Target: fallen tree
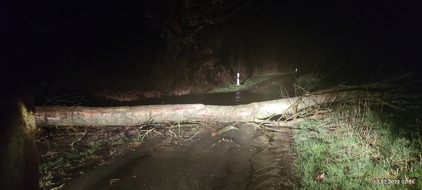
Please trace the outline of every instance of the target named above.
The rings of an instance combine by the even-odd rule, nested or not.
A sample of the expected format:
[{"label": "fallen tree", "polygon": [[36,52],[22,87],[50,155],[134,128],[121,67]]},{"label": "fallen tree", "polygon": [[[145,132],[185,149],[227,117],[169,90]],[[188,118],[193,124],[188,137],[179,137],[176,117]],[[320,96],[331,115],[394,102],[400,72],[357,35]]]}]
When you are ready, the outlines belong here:
[{"label": "fallen tree", "polygon": [[342,91],[344,92],[328,93],[299,97],[252,103],[243,105],[229,106],[221,106],[197,104],[159,105],[124,107],[83,107],[79,106],[73,107],[58,106],[48,107],[37,107],[35,115],[37,126],[129,126],[136,125],[153,120],[155,122],[175,122],[198,121],[237,121],[241,122],[258,121],[276,115],[293,115],[299,111],[306,109],[318,107],[333,103],[350,101],[357,98],[376,101],[381,98],[381,94],[364,91]]},{"label": "fallen tree", "polygon": [[407,79],[411,76],[407,73],[388,78],[380,82],[368,85],[356,86],[341,86],[297,97],[232,106],[221,106],[198,104],[156,105],[125,107],[83,107],[79,106],[69,107],[62,106],[42,107],[37,107],[35,115],[37,126],[132,126],[139,125],[146,122],[185,122],[208,121],[223,121],[256,122],[263,121],[275,116],[287,118],[296,117],[298,113],[302,113],[307,110],[314,110],[321,107],[327,107],[333,104],[344,103],[355,103],[357,100],[364,101],[366,105],[376,104],[379,105],[386,105],[398,109],[420,108],[422,93],[419,85],[414,85],[414,83],[402,83],[403,79]]}]

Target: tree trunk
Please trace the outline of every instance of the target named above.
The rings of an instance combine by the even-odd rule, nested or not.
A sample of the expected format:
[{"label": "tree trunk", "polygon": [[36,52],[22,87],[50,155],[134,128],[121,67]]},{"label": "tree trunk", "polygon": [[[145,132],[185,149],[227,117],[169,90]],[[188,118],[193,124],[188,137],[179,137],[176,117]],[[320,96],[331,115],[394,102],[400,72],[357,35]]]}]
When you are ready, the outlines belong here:
[{"label": "tree trunk", "polygon": [[2,108],[0,112],[0,173],[0,189],[15,189],[19,190],[32,189],[38,189],[39,185],[39,180],[38,155],[36,145],[36,128],[34,114],[34,108],[29,98],[17,100],[13,99],[1,100],[0,104]]},{"label": "tree trunk", "polygon": [[211,121],[237,121],[241,122],[258,121],[276,115],[294,114],[298,111],[308,108],[339,102],[343,102],[353,100],[357,98],[364,98],[370,100],[375,100],[380,97],[380,93],[372,93],[365,91],[349,91],[345,92],[340,92],[325,94],[313,95],[306,97],[298,97],[261,102],[256,102],[244,105],[230,106],[220,106],[197,104],[159,105],[140,106],[128,107],[65,107],[61,106],[49,107],[37,107],[35,115],[37,126],[131,126],[140,124],[148,121],[161,122]]}]

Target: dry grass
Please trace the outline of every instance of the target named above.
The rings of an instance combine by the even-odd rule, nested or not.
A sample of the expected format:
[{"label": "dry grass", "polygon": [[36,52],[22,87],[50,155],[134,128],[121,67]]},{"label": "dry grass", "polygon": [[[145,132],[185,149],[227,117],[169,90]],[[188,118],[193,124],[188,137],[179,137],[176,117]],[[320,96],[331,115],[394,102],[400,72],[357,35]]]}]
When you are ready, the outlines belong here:
[{"label": "dry grass", "polygon": [[140,97],[144,95],[144,94],[139,92],[133,91],[122,91],[118,92],[112,91],[103,91],[95,93],[92,95],[99,99],[104,100],[118,101],[122,102],[131,101],[136,101],[140,99]]}]

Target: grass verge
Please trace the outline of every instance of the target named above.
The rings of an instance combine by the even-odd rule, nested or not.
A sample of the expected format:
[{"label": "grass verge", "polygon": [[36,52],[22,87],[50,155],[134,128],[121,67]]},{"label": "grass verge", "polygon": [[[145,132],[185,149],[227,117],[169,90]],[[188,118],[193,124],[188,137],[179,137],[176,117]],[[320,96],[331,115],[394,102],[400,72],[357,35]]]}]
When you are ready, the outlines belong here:
[{"label": "grass verge", "polygon": [[357,106],[346,109],[340,109],[327,115],[320,119],[309,119],[297,124],[294,131],[295,139],[293,147],[295,172],[299,179],[297,186],[301,189],[422,189],[422,183],[420,179],[422,175],[421,144],[418,132],[418,123],[400,120],[396,114],[383,114],[367,109],[363,113]]},{"label": "grass verge", "polygon": [[41,155],[39,168],[41,176],[39,181],[40,189],[56,189],[61,187],[69,181],[96,167],[105,163],[112,158],[121,154],[126,151],[131,149],[141,142],[138,140],[145,133],[137,130],[135,126],[130,128],[122,127],[111,127],[106,129],[98,127],[55,127],[51,128],[40,128],[37,141],[38,148]]},{"label": "grass verge", "polygon": [[267,73],[267,74],[256,76],[255,76],[245,79],[241,85],[233,84],[232,83],[223,85],[212,90],[210,93],[219,93],[230,92],[234,92],[245,89],[264,81],[276,76],[279,76],[287,73]]},{"label": "grass verge", "polygon": [[86,161],[94,159],[96,155],[96,153],[102,149],[102,143],[92,142],[86,149],[82,150],[72,149],[67,153],[59,156],[53,157],[49,160],[44,162],[40,162],[39,170],[42,175],[39,184],[41,189],[45,189],[55,185],[55,181],[58,181],[57,176],[66,176],[67,170],[71,170],[76,168],[73,166],[77,166],[85,163]]}]

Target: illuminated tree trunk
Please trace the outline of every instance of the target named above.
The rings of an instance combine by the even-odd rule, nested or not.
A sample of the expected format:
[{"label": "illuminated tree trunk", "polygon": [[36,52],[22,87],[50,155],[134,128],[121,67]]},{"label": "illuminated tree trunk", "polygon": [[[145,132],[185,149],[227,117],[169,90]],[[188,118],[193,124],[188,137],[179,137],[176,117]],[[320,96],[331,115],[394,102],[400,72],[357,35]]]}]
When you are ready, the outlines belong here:
[{"label": "illuminated tree trunk", "polygon": [[1,106],[0,121],[0,163],[1,167],[0,174],[1,189],[38,189],[39,178],[38,157],[36,149],[36,129],[34,113],[34,109],[30,107],[30,103],[28,101],[16,100],[2,100]]},{"label": "illuminated tree trunk", "polygon": [[316,107],[339,102],[344,102],[358,98],[366,98],[366,99],[379,97],[379,94],[359,91],[353,92],[342,92],[284,99],[261,102],[256,102],[244,105],[230,106],[218,106],[198,104],[159,105],[124,107],[62,107],[58,106],[54,107],[38,107],[36,110],[36,118],[37,126],[131,126],[151,121],[156,122],[175,122],[198,121],[237,121],[241,122],[258,121],[276,115],[291,115],[308,108]]}]

